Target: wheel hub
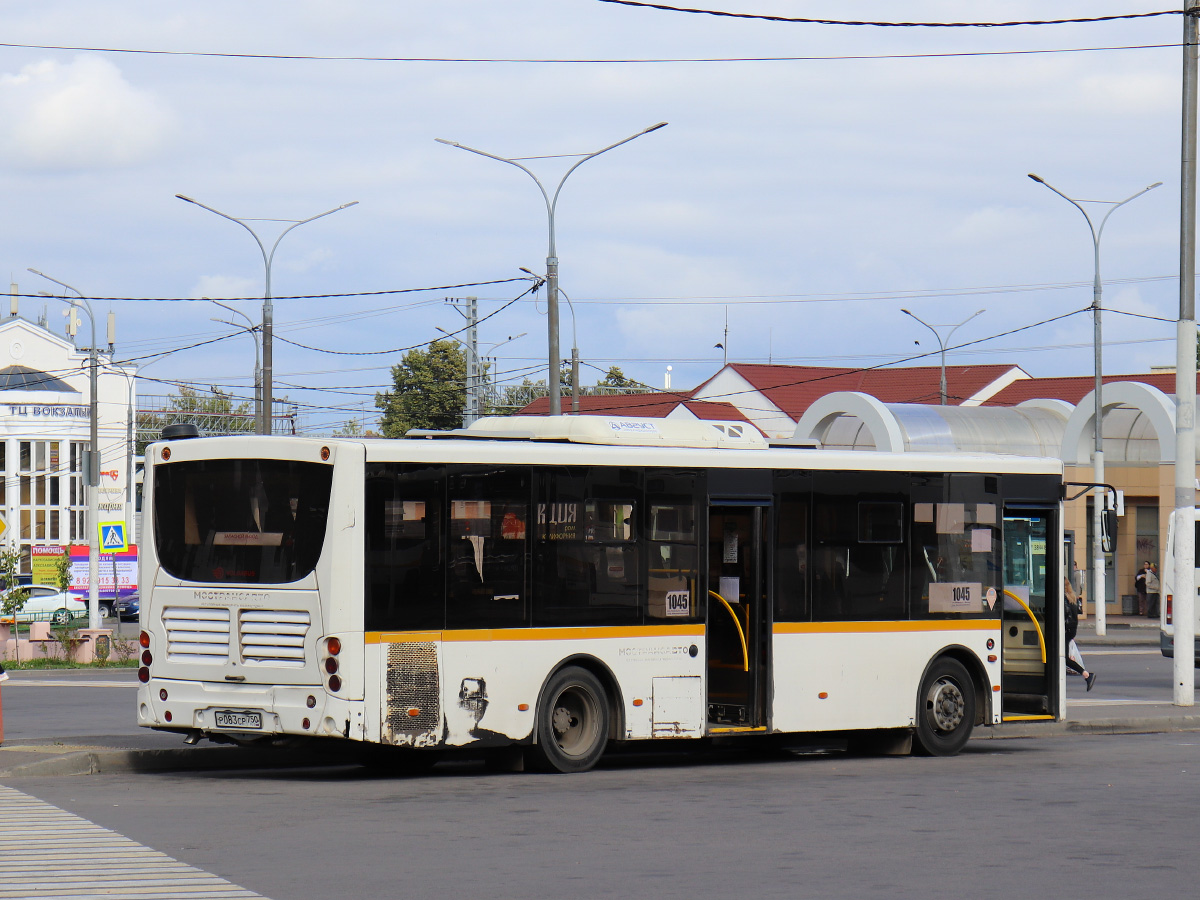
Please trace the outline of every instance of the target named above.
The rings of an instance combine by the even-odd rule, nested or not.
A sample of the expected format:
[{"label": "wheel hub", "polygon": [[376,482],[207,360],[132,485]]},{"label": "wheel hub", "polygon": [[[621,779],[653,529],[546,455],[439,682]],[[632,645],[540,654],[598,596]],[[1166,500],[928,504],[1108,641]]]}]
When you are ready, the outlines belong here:
[{"label": "wheel hub", "polygon": [[928,707],[932,721],[937,730],[943,732],[951,732],[962,724],[965,710],[965,700],[962,692],[956,683],[948,679],[940,679],[932,685],[928,697]]}]

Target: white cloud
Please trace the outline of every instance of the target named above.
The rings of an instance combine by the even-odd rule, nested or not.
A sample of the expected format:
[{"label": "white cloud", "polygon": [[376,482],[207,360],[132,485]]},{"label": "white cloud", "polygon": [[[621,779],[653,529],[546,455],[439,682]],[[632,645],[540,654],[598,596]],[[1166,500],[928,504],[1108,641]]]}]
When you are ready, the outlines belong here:
[{"label": "white cloud", "polygon": [[7,125],[0,133],[0,158],[19,167],[47,170],[127,167],[152,159],[166,146],[174,118],[168,107],[152,93],[130,85],[117,67],[102,58],[82,56],[64,65],[50,59],[26,65],[16,74],[0,74],[0,115]]}]

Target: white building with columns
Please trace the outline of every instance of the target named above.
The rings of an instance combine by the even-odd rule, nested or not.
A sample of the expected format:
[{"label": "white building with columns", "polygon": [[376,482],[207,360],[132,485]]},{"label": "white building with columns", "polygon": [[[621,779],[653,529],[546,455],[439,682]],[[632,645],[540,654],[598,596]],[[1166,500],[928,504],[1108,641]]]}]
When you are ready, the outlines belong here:
[{"label": "white building with columns", "polygon": [[[88,505],[83,482],[83,452],[90,444],[89,351],[50,331],[45,321],[33,322],[12,312],[0,322],[0,468],[5,476],[0,486],[0,515],[4,516],[0,544],[21,550],[20,572],[30,573],[33,548],[87,544],[94,524],[88,521]],[[97,398],[100,461],[99,522],[124,522],[127,535],[132,535],[134,511],[127,499],[131,497],[127,429],[135,404],[134,369],[113,366],[110,354],[100,353]],[[80,328],[80,342],[86,345],[91,328]]]}]

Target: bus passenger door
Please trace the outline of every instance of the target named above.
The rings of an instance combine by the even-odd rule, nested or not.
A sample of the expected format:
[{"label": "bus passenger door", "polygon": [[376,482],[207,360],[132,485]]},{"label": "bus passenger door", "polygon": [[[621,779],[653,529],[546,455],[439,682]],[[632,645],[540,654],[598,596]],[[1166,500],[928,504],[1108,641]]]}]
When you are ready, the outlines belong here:
[{"label": "bus passenger door", "polygon": [[765,727],[766,652],[763,636],[767,613],[766,593],[767,549],[765,530],[767,505],[714,505],[710,507],[708,536],[707,699],[709,732]]},{"label": "bus passenger door", "polygon": [[1062,615],[1063,577],[1059,570],[1060,545],[1054,510],[1006,507],[1004,518],[1004,572],[1001,608],[1002,640],[1003,719],[1008,721],[1053,716],[1058,708],[1058,663]]}]

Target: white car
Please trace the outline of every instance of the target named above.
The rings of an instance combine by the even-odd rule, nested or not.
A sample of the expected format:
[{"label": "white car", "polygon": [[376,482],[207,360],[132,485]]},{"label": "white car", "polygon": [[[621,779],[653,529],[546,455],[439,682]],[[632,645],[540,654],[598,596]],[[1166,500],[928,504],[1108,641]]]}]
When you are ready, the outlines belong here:
[{"label": "white car", "polygon": [[[29,596],[22,608],[16,612],[15,617],[17,622],[49,621],[55,624],[68,624],[73,619],[87,615],[87,601],[74,594],[61,591],[51,585],[31,585],[24,587]],[[101,601],[101,615],[106,616],[111,603],[107,604]]]}]

